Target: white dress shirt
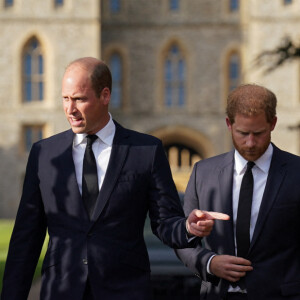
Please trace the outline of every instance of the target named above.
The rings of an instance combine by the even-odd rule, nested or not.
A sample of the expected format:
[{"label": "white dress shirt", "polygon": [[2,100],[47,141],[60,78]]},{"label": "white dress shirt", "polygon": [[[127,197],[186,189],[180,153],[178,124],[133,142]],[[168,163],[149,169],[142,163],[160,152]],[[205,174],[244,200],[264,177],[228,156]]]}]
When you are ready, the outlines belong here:
[{"label": "white dress shirt", "polygon": [[[113,140],[115,133],[116,128],[111,116],[110,114],[110,119],[106,126],[96,133],[98,139],[93,143],[92,147],[97,164],[97,171],[99,188],[99,192],[103,183],[106,172],[108,165],[111,153]],[[73,159],[75,167],[76,177],[79,189],[82,195],[82,180],[83,162],[84,154],[87,142],[86,138],[87,134],[75,134],[73,142]]]},{"label": "white dress shirt", "polygon": [[[272,143],[271,143],[265,152],[259,159],[255,161],[255,165],[252,169],[252,171],[254,182],[252,204],[251,212],[250,231],[250,242],[252,239],[253,235],[259,211],[267,179],[272,157],[273,151]],[[235,153],[234,160],[235,162],[233,178],[233,199],[232,203],[233,213],[234,235],[235,237],[236,228],[237,212],[238,208],[239,196],[241,185],[242,179],[247,168],[247,162],[236,150]],[[235,238],[235,251],[236,249],[236,236]]]},{"label": "white dress shirt", "polygon": [[[259,159],[255,161],[255,165],[252,169],[253,178],[254,180],[253,195],[251,212],[250,229],[250,242],[252,239],[253,235],[258,216],[267,179],[273,153],[273,147],[271,142],[263,155]],[[235,253],[237,253],[236,240],[236,225],[239,197],[242,179],[245,172],[247,168],[247,162],[235,149],[234,158],[233,187],[233,195],[232,201],[233,215],[234,235],[235,249]],[[241,291],[238,286],[234,288],[231,285],[229,288],[229,292],[246,292],[245,290]],[[210,263],[213,256],[209,259],[207,267],[207,271],[211,274],[210,269]]]}]

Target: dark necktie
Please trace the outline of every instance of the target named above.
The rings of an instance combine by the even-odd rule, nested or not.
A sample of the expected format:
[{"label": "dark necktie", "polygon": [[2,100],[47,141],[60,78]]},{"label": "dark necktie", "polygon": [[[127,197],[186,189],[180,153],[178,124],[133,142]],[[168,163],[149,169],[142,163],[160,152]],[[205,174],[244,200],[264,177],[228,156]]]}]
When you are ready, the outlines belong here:
[{"label": "dark necktie", "polygon": [[97,167],[95,157],[92,149],[92,145],[94,141],[98,138],[96,135],[87,135],[87,145],[85,151],[83,162],[82,186],[82,197],[88,213],[91,218],[95,206],[99,191],[97,171]]},{"label": "dark necktie", "polygon": [[241,257],[246,258],[250,245],[250,227],[251,211],[253,192],[253,178],[252,169],[255,164],[252,160],[247,163],[247,168],[242,180],[240,191],[239,202],[238,207],[236,227],[237,254],[237,256]]}]

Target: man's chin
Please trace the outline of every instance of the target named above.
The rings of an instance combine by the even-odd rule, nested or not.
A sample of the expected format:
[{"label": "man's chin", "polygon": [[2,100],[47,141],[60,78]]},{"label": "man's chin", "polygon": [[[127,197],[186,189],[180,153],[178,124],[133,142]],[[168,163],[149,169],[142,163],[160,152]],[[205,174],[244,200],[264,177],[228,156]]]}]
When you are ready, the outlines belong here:
[{"label": "man's chin", "polygon": [[260,154],[256,153],[244,153],[242,156],[248,161],[256,161],[260,156]]},{"label": "man's chin", "polygon": [[76,134],[80,134],[85,133],[85,129],[82,127],[76,127],[72,126],[71,128],[74,133]]}]

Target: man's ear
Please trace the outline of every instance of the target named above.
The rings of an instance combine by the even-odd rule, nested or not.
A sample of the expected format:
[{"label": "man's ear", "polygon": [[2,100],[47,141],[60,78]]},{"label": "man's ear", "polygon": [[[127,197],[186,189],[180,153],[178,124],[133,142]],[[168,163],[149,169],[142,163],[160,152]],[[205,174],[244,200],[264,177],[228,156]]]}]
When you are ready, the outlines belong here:
[{"label": "man's ear", "polygon": [[273,131],[276,125],[277,121],[277,117],[274,117],[274,118],[271,123],[271,131]]},{"label": "man's ear", "polygon": [[101,92],[100,98],[102,99],[104,105],[108,105],[110,101],[111,95],[110,91],[108,87],[105,87]]},{"label": "man's ear", "polygon": [[226,124],[229,130],[231,131],[232,127],[232,125],[228,117],[226,117]]}]

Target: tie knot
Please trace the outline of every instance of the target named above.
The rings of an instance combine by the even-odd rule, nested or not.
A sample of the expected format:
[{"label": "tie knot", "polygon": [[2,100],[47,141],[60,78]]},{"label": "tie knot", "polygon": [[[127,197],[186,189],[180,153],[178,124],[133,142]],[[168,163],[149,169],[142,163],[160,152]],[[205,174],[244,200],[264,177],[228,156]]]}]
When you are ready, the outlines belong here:
[{"label": "tie knot", "polygon": [[252,161],[248,161],[247,164],[247,170],[251,170],[254,166],[256,164]]},{"label": "tie knot", "polygon": [[86,139],[87,137],[87,147],[91,147],[94,142],[98,137],[97,135],[87,135]]}]

